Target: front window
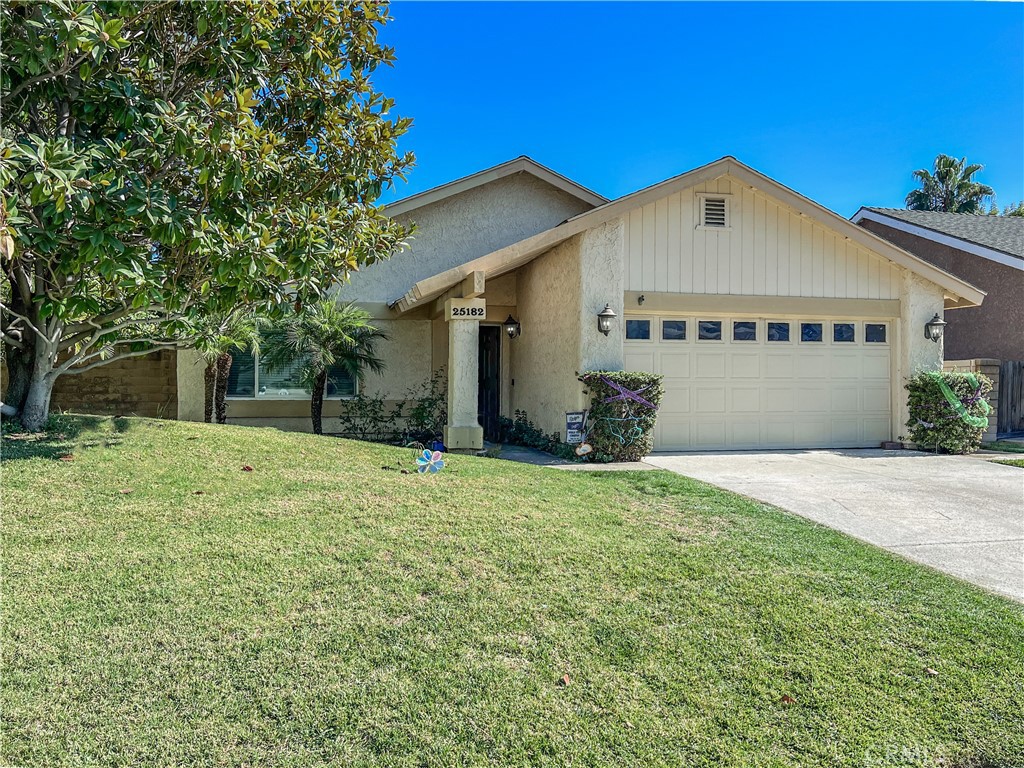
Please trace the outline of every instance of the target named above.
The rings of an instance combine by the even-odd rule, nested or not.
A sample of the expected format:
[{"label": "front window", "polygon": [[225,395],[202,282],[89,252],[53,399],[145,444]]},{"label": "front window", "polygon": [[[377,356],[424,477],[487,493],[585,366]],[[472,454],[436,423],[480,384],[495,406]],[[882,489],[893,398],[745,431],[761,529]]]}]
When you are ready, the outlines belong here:
[{"label": "front window", "polygon": [[823,342],[823,327],[822,323],[801,323],[801,342]]},{"label": "front window", "polygon": [[[259,360],[258,356],[244,351],[235,350],[231,352],[233,362],[228,378],[227,397],[239,398],[280,399],[307,399],[311,393],[299,380],[299,368],[297,364],[276,369],[272,372]],[[325,397],[342,397],[355,395],[355,382],[351,375],[338,365],[328,371],[328,380]]]},{"label": "front window", "polygon": [[711,341],[722,340],[722,321],[707,321],[703,320],[698,322],[698,340],[707,341]]}]

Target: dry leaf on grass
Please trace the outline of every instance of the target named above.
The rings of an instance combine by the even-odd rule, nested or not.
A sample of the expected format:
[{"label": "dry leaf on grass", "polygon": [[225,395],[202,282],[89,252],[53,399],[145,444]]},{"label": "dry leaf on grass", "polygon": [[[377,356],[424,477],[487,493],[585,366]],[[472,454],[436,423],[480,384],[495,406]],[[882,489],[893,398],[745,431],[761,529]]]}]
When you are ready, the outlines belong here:
[{"label": "dry leaf on grass", "polygon": [[249,465],[243,465],[241,469],[245,472],[251,472],[253,471],[253,467]]}]

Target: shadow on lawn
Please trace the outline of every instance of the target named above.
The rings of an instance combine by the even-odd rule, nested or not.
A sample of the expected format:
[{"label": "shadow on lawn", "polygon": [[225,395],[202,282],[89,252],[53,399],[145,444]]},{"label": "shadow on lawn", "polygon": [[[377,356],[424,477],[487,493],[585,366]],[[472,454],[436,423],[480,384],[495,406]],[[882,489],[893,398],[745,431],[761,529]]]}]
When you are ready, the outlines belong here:
[{"label": "shadow on lawn", "polygon": [[17,423],[6,422],[3,426],[2,442],[0,440],[0,462],[5,463],[12,461],[40,458],[54,460],[67,460],[77,452],[95,448],[106,448],[118,445],[122,442],[121,435],[131,429],[132,421],[126,418],[82,415],[62,415],[51,416],[46,429],[38,434],[21,431]]}]

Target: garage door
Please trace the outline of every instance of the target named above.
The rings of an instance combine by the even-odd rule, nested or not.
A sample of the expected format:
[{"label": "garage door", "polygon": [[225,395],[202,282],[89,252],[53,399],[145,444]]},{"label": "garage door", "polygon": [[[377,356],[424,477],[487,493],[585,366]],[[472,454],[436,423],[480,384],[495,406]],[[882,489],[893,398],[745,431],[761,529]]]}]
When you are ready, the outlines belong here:
[{"label": "garage door", "polygon": [[852,447],[874,447],[891,438],[891,322],[804,318],[682,317],[630,316],[626,318],[625,369],[663,374],[665,391],[656,429],[655,449],[664,451]]}]

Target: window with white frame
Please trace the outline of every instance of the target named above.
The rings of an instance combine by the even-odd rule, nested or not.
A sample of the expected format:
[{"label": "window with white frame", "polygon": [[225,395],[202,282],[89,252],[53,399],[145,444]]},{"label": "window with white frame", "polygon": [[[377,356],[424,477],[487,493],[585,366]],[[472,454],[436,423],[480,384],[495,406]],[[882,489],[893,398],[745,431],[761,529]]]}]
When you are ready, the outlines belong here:
[{"label": "window with white frame", "polygon": [[[307,399],[311,393],[299,380],[299,366],[295,364],[270,370],[260,361],[258,356],[246,351],[235,350],[231,352],[232,364],[228,379],[227,396],[233,398],[276,399]],[[356,395],[356,382],[349,372],[337,365],[328,370],[328,379],[325,397],[343,397]]]},{"label": "window with white frame", "polygon": [[699,194],[700,227],[724,229],[730,227],[729,204],[728,195]]}]

